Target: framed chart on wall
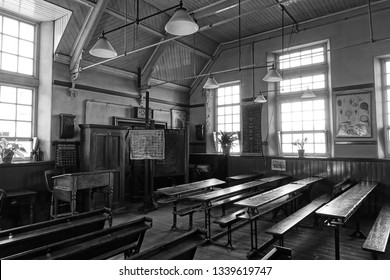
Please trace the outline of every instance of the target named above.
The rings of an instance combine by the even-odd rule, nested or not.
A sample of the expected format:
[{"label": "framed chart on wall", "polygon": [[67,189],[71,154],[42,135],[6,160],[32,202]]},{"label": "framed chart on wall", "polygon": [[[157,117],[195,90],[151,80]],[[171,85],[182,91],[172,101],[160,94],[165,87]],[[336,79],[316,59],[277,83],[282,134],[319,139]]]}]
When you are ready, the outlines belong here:
[{"label": "framed chart on wall", "polygon": [[359,92],[361,93],[338,94],[335,98],[335,104],[336,138],[368,138],[372,137],[372,115],[371,92]]},{"label": "framed chart on wall", "polygon": [[186,125],[186,119],[187,119],[186,115],[186,111],[171,109],[171,128],[174,129],[184,129]]}]

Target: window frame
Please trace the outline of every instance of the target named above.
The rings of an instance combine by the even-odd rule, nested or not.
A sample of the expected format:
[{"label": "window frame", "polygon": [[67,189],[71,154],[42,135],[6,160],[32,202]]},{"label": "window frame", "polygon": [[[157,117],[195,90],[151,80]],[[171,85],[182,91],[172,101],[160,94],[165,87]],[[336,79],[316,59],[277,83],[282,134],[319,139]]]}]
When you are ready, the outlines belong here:
[{"label": "window frame", "polygon": [[390,115],[390,104],[388,107],[387,105],[390,101],[387,97],[387,91],[390,90],[390,83],[388,86],[386,80],[386,74],[390,74],[390,70],[389,68],[387,73],[386,70],[386,64],[388,61],[390,65],[390,59],[388,56],[387,58],[383,58],[381,61],[381,74],[382,94],[384,102],[383,103],[383,114],[384,128],[385,149],[385,158],[390,158],[390,135],[389,137],[390,129],[390,125],[389,121]]},{"label": "window frame", "polygon": [[[325,153],[308,153],[305,150],[305,154],[311,157],[329,157],[331,152],[330,145],[331,145],[330,136],[331,116],[329,100],[330,100],[329,94],[330,90],[329,69],[329,55],[327,51],[327,42],[322,41],[322,42],[313,43],[309,45],[292,47],[289,51],[283,53],[283,55],[296,52],[323,47],[324,53],[324,62],[279,70],[284,74],[282,75],[284,80],[298,78],[298,77],[313,76],[320,74],[325,74],[325,87],[321,89],[313,89],[313,91],[316,95],[316,97],[310,100],[324,100],[325,124],[325,130],[312,130],[304,131],[306,130],[295,131],[295,133],[312,133],[322,131],[324,132],[325,140]],[[296,156],[296,152],[288,153],[282,151],[282,126],[281,107],[282,103],[291,102],[303,101],[305,100],[300,98],[304,90],[289,92],[281,92],[281,86],[279,81],[274,86],[276,90],[276,121],[278,144],[278,152],[279,156]],[[279,67],[280,64],[279,58],[282,54],[281,51],[274,53],[274,58]]]},{"label": "window frame", "polygon": [[[242,153],[242,149],[241,145],[242,141],[241,136],[242,127],[241,104],[241,82],[239,81],[233,81],[225,83],[221,83],[219,88],[215,89],[214,100],[214,105],[215,103],[214,110],[215,121],[214,124],[215,126],[214,141],[219,138],[220,132],[218,129],[218,108],[221,107],[226,106],[226,104],[224,105],[218,106],[218,91],[220,88],[238,86],[239,90],[239,102],[237,103],[231,103],[227,105],[235,106],[238,105],[240,111],[238,115],[239,115],[239,119],[240,131],[234,131],[238,133],[236,135],[238,138],[238,142],[237,146],[239,150],[240,151],[235,151],[234,152],[233,147],[229,154],[232,154],[237,155]],[[223,153],[219,143],[217,143],[219,142],[215,143],[215,148],[217,152],[221,154]]]}]

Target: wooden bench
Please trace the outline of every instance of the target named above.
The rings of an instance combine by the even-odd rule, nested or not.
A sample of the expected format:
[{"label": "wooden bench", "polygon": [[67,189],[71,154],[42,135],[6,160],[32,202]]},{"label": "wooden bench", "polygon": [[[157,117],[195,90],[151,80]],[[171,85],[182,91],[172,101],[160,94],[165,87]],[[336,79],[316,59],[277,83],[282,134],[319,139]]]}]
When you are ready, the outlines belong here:
[{"label": "wooden bench", "polygon": [[40,247],[36,248],[6,257],[5,259],[44,260],[60,259],[65,260],[96,260],[107,259],[120,254],[124,253],[125,257],[128,257],[139,252],[143,241],[146,230],[152,227],[152,219],[143,217],[136,220],[122,224],[99,230]]},{"label": "wooden bench", "polygon": [[226,182],[227,186],[232,186],[254,180],[255,179],[259,178],[264,174],[260,173],[255,173],[257,174],[244,174],[227,177],[226,178]]},{"label": "wooden bench", "polygon": [[[266,230],[265,232],[272,235],[275,239],[279,239],[279,245],[284,247],[284,235],[288,233],[291,229],[299,224],[299,223],[312,214],[318,209],[332,199],[356,184],[353,180],[347,179],[332,187],[332,195],[324,194],[315,199],[300,209],[273,226]],[[315,225],[317,225],[317,221],[315,221]]]},{"label": "wooden bench", "polygon": [[197,249],[200,245],[206,242],[205,237],[206,233],[200,229],[196,229],[184,234],[177,238],[171,241],[152,247],[129,258],[132,260],[191,260],[193,259]]},{"label": "wooden bench", "polygon": [[276,246],[261,259],[263,260],[291,260],[292,258],[292,250],[289,248],[284,247],[280,246]]},{"label": "wooden bench", "polygon": [[103,229],[107,220],[110,227],[112,223],[112,219],[111,210],[107,208],[97,210],[76,215],[38,223],[14,228],[2,231],[0,231],[0,258],[15,254],[24,251],[43,246],[60,241],[81,235],[98,230]]},{"label": "wooden bench", "polygon": [[284,196],[269,203],[257,208],[257,213],[248,213],[248,208],[244,208],[234,212],[234,213],[228,215],[214,221],[214,223],[219,224],[223,228],[227,227],[227,231],[228,241],[226,245],[233,248],[232,243],[232,225],[240,220],[249,220],[256,219],[261,216],[271,212],[276,211],[283,208],[287,212],[285,208],[286,204],[295,200],[303,194],[298,193],[297,194]]},{"label": "wooden bench", "polygon": [[201,210],[202,204],[198,203],[199,204],[194,204],[184,208],[178,209],[176,211],[172,211],[172,214],[177,215],[181,217],[188,215],[189,217],[188,231],[193,229],[193,214]]},{"label": "wooden bench", "polygon": [[379,253],[381,254],[385,253],[386,248],[390,232],[390,205],[384,205],[382,208],[373,225],[362,247],[363,250],[370,251],[373,259],[377,259]]}]

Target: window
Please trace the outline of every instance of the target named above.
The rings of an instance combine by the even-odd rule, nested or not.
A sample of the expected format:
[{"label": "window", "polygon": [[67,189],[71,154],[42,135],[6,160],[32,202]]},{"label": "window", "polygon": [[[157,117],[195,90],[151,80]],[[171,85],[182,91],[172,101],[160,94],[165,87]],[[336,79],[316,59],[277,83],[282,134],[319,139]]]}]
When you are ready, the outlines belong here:
[{"label": "window", "polygon": [[[216,102],[217,110],[216,109],[217,115],[216,119],[217,121],[217,135],[220,131],[229,132],[236,132],[238,137],[240,130],[240,85],[235,83],[234,85],[222,86],[217,90]],[[239,153],[240,149],[239,140],[234,142],[234,144],[231,150],[232,153]],[[222,151],[219,145],[218,146],[218,151]]]},{"label": "window", "polygon": [[[279,68],[283,70],[283,80],[278,84],[279,90],[277,97],[279,122],[278,123],[280,150],[280,154],[285,155],[296,155],[298,147],[292,144],[297,140],[301,140],[306,139],[307,141],[304,147],[306,155],[328,155],[327,133],[328,127],[328,108],[327,103],[328,97],[328,73],[327,58],[325,50],[325,45],[321,45],[292,51],[282,55],[276,55],[279,62]],[[309,99],[301,99],[302,92],[307,89],[312,89],[315,93],[317,98]]]},{"label": "window", "polygon": [[386,153],[387,157],[390,157],[390,59],[385,59],[387,60],[384,60],[382,65],[383,69],[383,77],[384,99],[384,107],[385,118],[384,122],[386,129]]},{"label": "window", "polygon": [[0,137],[5,138],[11,141],[18,139],[18,141],[28,152],[31,148],[32,129],[33,113],[33,89],[4,85],[0,85]]},{"label": "window", "polygon": [[32,76],[34,73],[35,45],[35,26],[12,18],[0,15],[0,69],[6,71]]}]

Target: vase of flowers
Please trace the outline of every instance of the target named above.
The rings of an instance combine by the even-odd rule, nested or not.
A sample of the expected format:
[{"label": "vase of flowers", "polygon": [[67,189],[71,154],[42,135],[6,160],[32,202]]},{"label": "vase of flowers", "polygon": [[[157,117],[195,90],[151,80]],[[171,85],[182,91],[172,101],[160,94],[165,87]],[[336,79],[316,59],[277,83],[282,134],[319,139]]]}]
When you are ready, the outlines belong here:
[{"label": "vase of flowers", "polygon": [[235,134],[234,132],[226,132],[220,131],[220,135],[217,142],[221,144],[222,151],[224,155],[229,155],[230,153],[231,147],[232,147],[237,144],[234,143],[238,138]]},{"label": "vase of flowers", "polygon": [[17,143],[17,139],[16,141],[12,143],[7,140],[8,139],[2,138],[0,142],[0,154],[2,161],[2,163],[9,164],[11,163],[14,155],[16,155],[22,158],[24,158],[23,152],[26,152],[25,148],[21,146]]},{"label": "vase of flowers", "polygon": [[292,144],[298,147],[298,156],[299,158],[303,158],[305,157],[305,153],[304,146],[307,142],[307,138],[305,138],[302,140],[298,139],[294,142]]}]

